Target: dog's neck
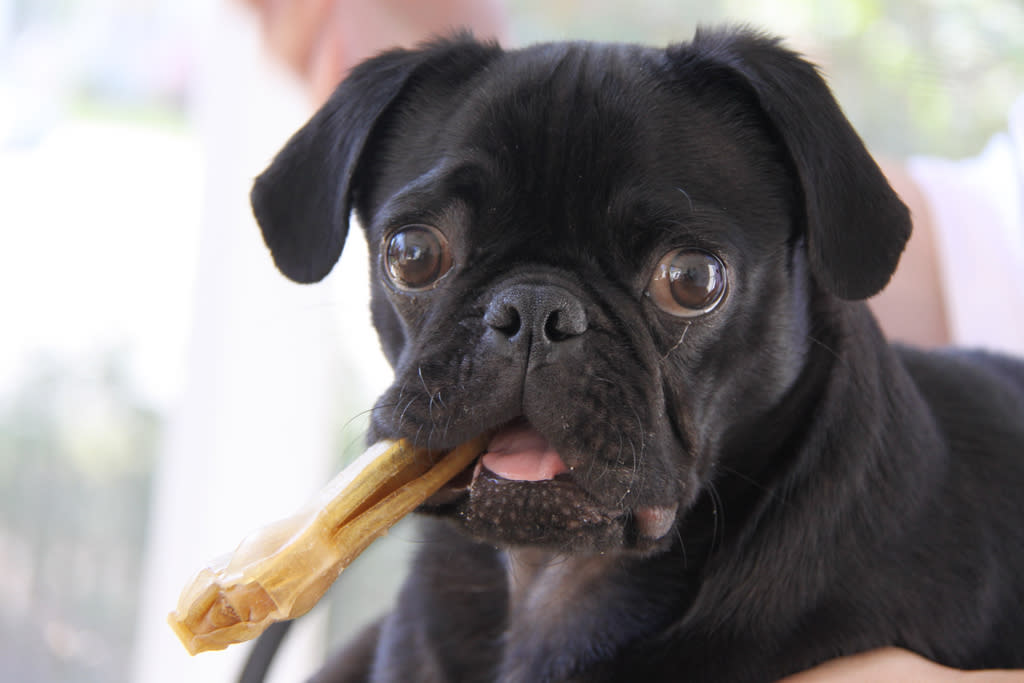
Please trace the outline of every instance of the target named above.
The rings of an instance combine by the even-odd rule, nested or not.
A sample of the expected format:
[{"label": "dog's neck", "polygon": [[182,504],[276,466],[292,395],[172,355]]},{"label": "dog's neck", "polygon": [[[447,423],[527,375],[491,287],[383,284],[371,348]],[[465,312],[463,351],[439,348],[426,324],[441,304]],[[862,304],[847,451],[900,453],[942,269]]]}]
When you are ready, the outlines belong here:
[{"label": "dog's neck", "polygon": [[613,633],[601,633],[603,625],[591,618],[589,606],[600,604],[605,593],[614,582],[615,561],[606,555],[586,556],[565,555],[541,549],[525,548],[505,551],[509,604],[506,642],[510,644],[504,653],[500,681],[563,680],[573,673],[572,669],[587,664],[579,661],[589,642],[599,642]]},{"label": "dog's neck", "polygon": [[616,561],[607,555],[573,556],[536,548],[519,548],[505,551],[509,597],[510,624],[515,625],[518,620],[534,629],[539,621],[538,615],[547,619],[554,615],[562,614],[585,599],[585,595],[593,585],[599,584],[613,572]]},{"label": "dog's neck", "polygon": [[[683,599],[678,590],[679,566],[671,552],[641,561],[636,557],[618,554],[573,555],[531,548],[505,550],[509,602],[506,642],[510,644],[504,653],[500,681],[564,680],[663,627],[679,609]],[[669,585],[677,585],[675,592],[668,589]]]}]

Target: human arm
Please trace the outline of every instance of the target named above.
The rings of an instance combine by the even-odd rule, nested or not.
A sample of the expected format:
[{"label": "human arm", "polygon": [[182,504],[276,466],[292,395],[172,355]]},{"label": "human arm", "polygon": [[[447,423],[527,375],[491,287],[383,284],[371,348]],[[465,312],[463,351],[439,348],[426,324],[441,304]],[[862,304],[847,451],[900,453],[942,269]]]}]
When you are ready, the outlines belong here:
[{"label": "human arm", "polygon": [[993,670],[971,671],[962,671],[944,667],[906,650],[895,648],[885,648],[829,661],[813,669],[783,679],[780,683],[854,683],[877,682],[982,683],[1024,683],[1024,671]]}]

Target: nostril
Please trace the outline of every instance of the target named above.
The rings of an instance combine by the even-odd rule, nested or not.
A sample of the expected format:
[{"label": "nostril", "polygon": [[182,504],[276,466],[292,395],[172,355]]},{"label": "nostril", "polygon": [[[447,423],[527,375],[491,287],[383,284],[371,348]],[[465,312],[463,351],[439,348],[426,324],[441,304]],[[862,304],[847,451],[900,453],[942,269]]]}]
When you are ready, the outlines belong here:
[{"label": "nostril", "polygon": [[546,338],[553,342],[559,342],[576,335],[570,330],[563,326],[560,322],[562,318],[560,311],[556,310],[549,315],[544,327],[544,333]]},{"label": "nostril", "polygon": [[522,325],[522,320],[518,310],[512,307],[507,307],[506,312],[505,321],[494,328],[510,337],[515,336],[519,331]]},{"label": "nostril", "polygon": [[544,337],[553,342],[560,342],[582,334],[586,331],[588,326],[586,313],[581,304],[575,298],[563,301],[558,301],[548,315],[543,327]]},{"label": "nostril", "polygon": [[511,338],[518,333],[522,325],[522,318],[517,308],[513,305],[507,302],[497,302],[486,309],[484,316],[484,322],[493,329]]}]

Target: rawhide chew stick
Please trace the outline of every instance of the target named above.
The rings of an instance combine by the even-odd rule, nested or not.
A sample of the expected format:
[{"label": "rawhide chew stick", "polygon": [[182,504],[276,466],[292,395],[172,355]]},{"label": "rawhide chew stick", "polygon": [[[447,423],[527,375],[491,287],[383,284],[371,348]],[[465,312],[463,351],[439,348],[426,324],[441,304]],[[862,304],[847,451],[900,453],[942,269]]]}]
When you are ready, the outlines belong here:
[{"label": "rawhide chew stick", "polygon": [[482,452],[485,441],[481,438],[466,443],[443,455],[411,446],[405,441],[379,441],[341,472],[298,514],[267,526],[247,536],[234,551],[200,570],[183,589],[174,612],[167,619],[190,654],[219,649],[255,638],[274,622],[295,618],[306,612],[319,600],[343,569],[375,540],[465,468]]}]

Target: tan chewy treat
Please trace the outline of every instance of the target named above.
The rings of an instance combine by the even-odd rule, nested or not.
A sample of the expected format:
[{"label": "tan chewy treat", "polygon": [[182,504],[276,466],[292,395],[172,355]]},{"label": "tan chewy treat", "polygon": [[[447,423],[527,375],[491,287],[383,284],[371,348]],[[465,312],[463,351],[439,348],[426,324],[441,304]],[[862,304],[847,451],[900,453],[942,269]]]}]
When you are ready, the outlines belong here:
[{"label": "tan chewy treat", "polygon": [[274,622],[291,619],[305,613],[319,600],[343,569],[375,540],[466,467],[480,454],[484,442],[479,438],[442,455],[409,446],[404,440],[378,442],[347,467],[296,515],[264,527],[245,538],[234,552],[201,569],[183,589],[175,611],[167,619],[190,654],[219,649],[255,638]]}]

